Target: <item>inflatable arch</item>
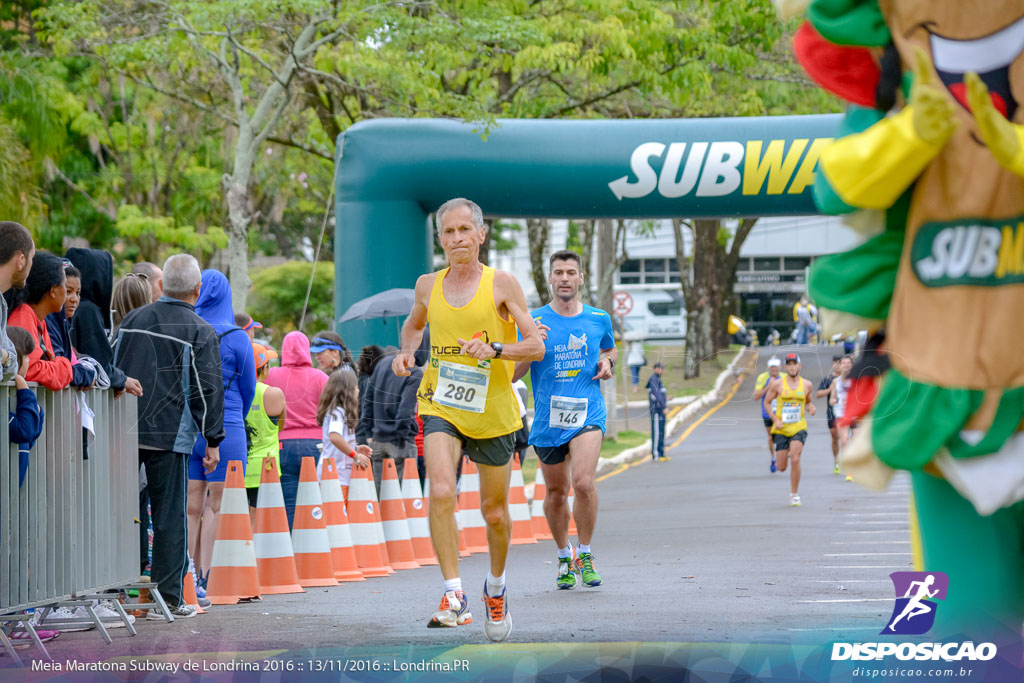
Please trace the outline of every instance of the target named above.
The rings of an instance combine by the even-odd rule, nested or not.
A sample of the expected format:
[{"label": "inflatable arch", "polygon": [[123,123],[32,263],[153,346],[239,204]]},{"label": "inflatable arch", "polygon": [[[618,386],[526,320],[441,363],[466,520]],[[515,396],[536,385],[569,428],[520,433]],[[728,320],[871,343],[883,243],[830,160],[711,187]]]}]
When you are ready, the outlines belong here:
[{"label": "inflatable arch", "polygon": [[[567,218],[645,218],[803,215],[816,213],[811,194],[817,159],[838,128],[841,115],[645,120],[503,120],[486,135],[480,126],[439,119],[380,119],[359,123],[344,131],[336,143],[335,318],[361,298],[394,287],[411,288],[419,275],[432,269],[431,213],[446,200],[460,195],[474,200],[489,216]],[[353,352],[370,343],[396,343],[393,326],[374,321],[345,323],[337,328]]]}]

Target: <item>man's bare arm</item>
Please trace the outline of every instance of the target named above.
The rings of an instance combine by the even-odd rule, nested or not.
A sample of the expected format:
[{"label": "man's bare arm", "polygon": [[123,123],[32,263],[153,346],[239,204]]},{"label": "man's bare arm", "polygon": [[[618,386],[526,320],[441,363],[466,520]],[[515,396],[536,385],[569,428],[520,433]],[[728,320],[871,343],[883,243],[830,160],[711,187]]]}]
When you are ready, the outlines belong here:
[{"label": "man's bare arm", "polygon": [[419,277],[416,283],[413,308],[403,325],[400,336],[401,351],[394,357],[392,364],[393,372],[399,376],[409,376],[411,368],[415,366],[415,358],[414,354],[422,341],[423,333],[427,319],[427,309],[436,274],[430,273]]}]

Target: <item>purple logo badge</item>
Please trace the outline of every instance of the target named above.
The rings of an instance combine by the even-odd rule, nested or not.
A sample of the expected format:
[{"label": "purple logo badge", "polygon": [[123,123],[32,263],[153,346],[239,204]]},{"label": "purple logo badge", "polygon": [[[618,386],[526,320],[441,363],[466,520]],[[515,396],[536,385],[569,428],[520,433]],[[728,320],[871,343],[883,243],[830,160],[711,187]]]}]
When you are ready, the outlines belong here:
[{"label": "purple logo badge", "polygon": [[887,625],[880,634],[919,635],[924,634],[933,626],[938,605],[934,600],[945,600],[949,583],[948,576],[942,572],[895,572],[890,575],[895,591],[895,605]]}]

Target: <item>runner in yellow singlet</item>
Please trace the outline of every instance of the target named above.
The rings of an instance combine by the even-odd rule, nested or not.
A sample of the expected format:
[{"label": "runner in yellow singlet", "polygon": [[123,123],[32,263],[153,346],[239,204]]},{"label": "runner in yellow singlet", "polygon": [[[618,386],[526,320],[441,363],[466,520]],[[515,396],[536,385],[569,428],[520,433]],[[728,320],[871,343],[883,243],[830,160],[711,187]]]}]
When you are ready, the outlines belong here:
[{"label": "runner in yellow singlet", "polygon": [[800,458],[807,435],[806,415],[815,415],[815,408],[812,402],[813,386],[811,382],[799,376],[801,366],[799,356],[795,353],[790,353],[785,356],[786,374],[770,384],[763,402],[768,405],[775,401],[775,409],[771,416],[774,425],[771,431],[774,440],[779,471],[785,472],[790,461],[793,465],[790,471],[791,489],[790,506],[800,506],[801,502],[798,490],[801,473]]},{"label": "runner in yellow singlet", "polygon": [[[423,421],[425,462],[430,483],[429,519],[432,539],[446,587],[439,607],[427,624],[429,628],[452,627],[472,621],[459,575],[457,530],[455,520],[456,470],[463,449],[479,469],[482,512],[486,524],[490,555],[490,571],[485,582],[483,598],[487,612],[483,631],[492,642],[506,639],[512,627],[505,584],[505,570],[511,527],[507,502],[515,433],[523,426],[511,381],[515,361],[542,360],[545,346],[527,308],[525,295],[513,275],[483,265],[478,259],[486,229],[480,207],[464,198],[447,201],[435,214],[439,238],[450,266],[439,272],[421,276],[416,283],[414,306],[401,331],[401,350],[391,365],[396,375],[406,376],[415,364],[414,352],[420,345],[425,325],[429,322],[431,354],[418,391],[419,413]],[[516,325],[523,337],[517,342]]]}]

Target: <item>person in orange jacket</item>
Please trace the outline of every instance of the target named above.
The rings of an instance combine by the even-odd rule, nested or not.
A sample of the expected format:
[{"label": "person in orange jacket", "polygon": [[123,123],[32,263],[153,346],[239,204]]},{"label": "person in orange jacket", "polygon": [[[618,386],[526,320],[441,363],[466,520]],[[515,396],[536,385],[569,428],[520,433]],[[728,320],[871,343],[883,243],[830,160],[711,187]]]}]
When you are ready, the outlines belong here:
[{"label": "person in orange jacket", "polygon": [[26,381],[38,383],[52,390],[61,390],[69,385],[73,378],[72,364],[67,358],[55,356],[45,320],[48,315],[62,310],[66,299],[64,263],[61,258],[47,252],[36,253],[24,288],[11,289],[5,294],[10,310],[8,325],[24,328],[32,335],[36,348],[29,356],[29,365],[25,377]]}]

